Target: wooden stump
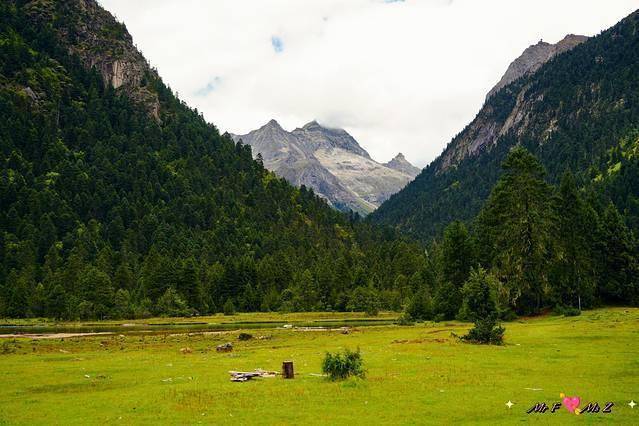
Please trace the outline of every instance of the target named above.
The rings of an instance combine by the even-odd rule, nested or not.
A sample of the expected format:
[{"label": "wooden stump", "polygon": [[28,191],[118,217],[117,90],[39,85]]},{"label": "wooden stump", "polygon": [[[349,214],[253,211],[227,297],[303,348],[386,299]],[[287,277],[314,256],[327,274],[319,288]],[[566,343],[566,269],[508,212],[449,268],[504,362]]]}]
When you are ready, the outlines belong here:
[{"label": "wooden stump", "polygon": [[293,379],[294,377],[294,369],[293,362],[291,361],[284,361],[282,367],[282,375],[284,379]]}]

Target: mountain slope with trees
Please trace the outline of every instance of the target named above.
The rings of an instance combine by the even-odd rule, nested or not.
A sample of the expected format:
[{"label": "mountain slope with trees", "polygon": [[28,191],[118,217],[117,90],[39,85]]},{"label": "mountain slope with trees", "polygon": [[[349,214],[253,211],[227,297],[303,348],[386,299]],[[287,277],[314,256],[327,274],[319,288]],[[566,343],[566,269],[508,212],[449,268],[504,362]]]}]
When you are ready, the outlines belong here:
[{"label": "mountain slope with trees", "polygon": [[[478,157],[490,174],[476,174],[469,157],[441,171],[440,179],[459,178],[450,194],[465,195],[472,177],[486,192],[486,201],[476,198],[478,214],[470,227],[458,220],[448,224],[441,241],[434,241],[427,249],[389,229],[334,210],[306,187],[295,188],[253,160],[250,147],[224,135],[176,97],[134,47],[125,27],[90,0],[59,1],[16,1],[0,3],[0,317],[49,317],[71,319],[138,318],[153,315],[195,315],[215,312],[333,310],[364,311],[374,315],[379,309],[403,310],[405,320],[462,318],[476,322],[470,341],[499,342],[503,331],[497,321],[521,314],[535,314],[550,306],[568,314],[602,303],[639,304],[639,243],[626,223],[629,209],[618,210],[636,189],[637,133],[631,131],[633,107],[613,117],[630,117],[627,126],[618,125],[621,143],[603,151],[599,169],[591,169],[592,179],[584,186],[584,174],[552,173],[529,151],[506,138]],[[592,146],[606,139],[581,127],[575,129]],[[442,205],[459,199],[442,196]],[[504,100],[503,90],[494,97]]]},{"label": "mountain slope with trees", "polygon": [[639,229],[639,93],[639,12],[635,12],[610,29],[581,43],[568,52],[555,56],[536,71],[509,84],[489,98],[477,116],[415,180],[380,206],[370,217],[374,222],[391,225],[424,241],[439,236],[446,225],[455,220],[470,222],[479,211],[500,175],[500,165],[512,147],[519,144],[539,158],[546,170],[550,183],[558,183],[564,172],[570,171],[574,174],[577,187],[595,191],[602,205],[611,200],[632,228]]},{"label": "mountain slope with trees", "polygon": [[233,141],[178,99],[134,47],[125,27],[91,0],[74,0],[62,2],[17,0],[0,3],[0,275],[0,317],[110,318],[201,314],[222,311],[345,309],[366,310],[399,306],[402,297],[394,282],[410,278],[415,288],[424,285],[425,254],[418,246],[334,210],[307,188],[296,189],[253,160],[250,147]]}]

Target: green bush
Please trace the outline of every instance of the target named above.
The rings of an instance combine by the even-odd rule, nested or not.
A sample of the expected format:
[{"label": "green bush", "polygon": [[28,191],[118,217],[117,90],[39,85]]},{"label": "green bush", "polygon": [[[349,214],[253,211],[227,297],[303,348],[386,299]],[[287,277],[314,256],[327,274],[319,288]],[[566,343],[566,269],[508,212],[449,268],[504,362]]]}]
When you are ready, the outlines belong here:
[{"label": "green bush", "polygon": [[363,378],[365,377],[365,372],[363,366],[363,360],[359,348],[356,352],[347,349],[342,353],[337,353],[333,354],[327,352],[322,364],[322,372],[327,375],[332,380],[342,380],[352,376]]},{"label": "green bush", "polygon": [[398,319],[397,324],[401,326],[411,326],[415,325],[415,321],[409,313],[405,312]]},{"label": "green bush", "polygon": [[243,341],[251,340],[253,337],[253,335],[246,333],[243,332],[238,335],[238,340]]},{"label": "green bush", "polygon": [[502,327],[497,325],[496,321],[492,318],[488,318],[484,319],[476,320],[474,327],[470,330],[468,334],[462,337],[463,340],[474,343],[489,344],[494,344],[498,345],[503,343],[503,335],[506,330]]},{"label": "green bush", "polygon": [[462,291],[463,297],[463,302],[461,311],[462,317],[474,320],[474,327],[462,339],[473,343],[494,344],[501,344],[503,340],[504,328],[498,325],[497,321],[498,315],[498,311],[493,290],[496,278],[482,268],[477,269],[472,269],[468,280],[465,284]]},{"label": "green bush", "polygon": [[416,292],[406,307],[404,315],[408,315],[413,320],[420,321],[433,319],[433,304],[432,299],[426,290],[424,288],[423,290]]},{"label": "green bush", "polygon": [[176,290],[171,287],[170,286],[158,300],[155,307],[156,315],[173,317],[190,316],[191,312],[186,302],[180,294]]},{"label": "green bush", "polygon": [[235,305],[233,303],[231,299],[227,299],[227,300],[223,306],[223,313],[228,316],[235,315],[236,313]]},{"label": "green bush", "polygon": [[351,294],[349,303],[347,307],[348,311],[360,312],[364,312],[369,316],[377,316],[380,308],[379,296],[376,290],[371,287],[364,287],[360,286],[353,290]]}]

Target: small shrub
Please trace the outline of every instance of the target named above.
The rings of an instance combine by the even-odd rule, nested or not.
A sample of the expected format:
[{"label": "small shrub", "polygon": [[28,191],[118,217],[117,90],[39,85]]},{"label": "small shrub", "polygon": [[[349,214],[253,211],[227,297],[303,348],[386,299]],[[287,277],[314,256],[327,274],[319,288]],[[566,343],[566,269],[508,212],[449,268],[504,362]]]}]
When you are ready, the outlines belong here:
[{"label": "small shrub", "polygon": [[415,322],[409,313],[403,313],[398,319],[397,324],[403,326],[411,326],[415,325]]},{"label": "small shrub", "polygon": [[342,354],[338,353],[332,354],[327,352],[322,365],[322,372],[327,375],[332,380],[342,380],[352,376],[363,378],[365,377],[365,372],[363,366],[363,360],[359,348],[356,352],[346,349]]},{"label": "small shrub", "polygon": [[499,319],[503,320],[504,321],[513,321],[517,319],[517,315],[512,309],[508,308],[499,311]]},{"label": "small shrub", "polygon": [[469,342],[485,344],[501,344],[503,341],[504,328],[498,325],[497,321],[498,315],[498,310],[494,291],[496,278],[481,268],[471,270],[469,279],[465,284],[462,291],[463,297],[463,302],[461,312],[463,317],[470,319],[474,321],[474,326],[467,335],[462,337],[462,339]]},{"label": "small shrub", "polygon": [[407,315],[413,320],[421,321],[433,319],[433,303],[432,299],[426,290],[424,288],[423,290],[416,292],[405,308],[405,315]]},{"label": "small shrub", "polygon": [[183,298],[176,290],[171,287],[170,286],[158,300],[155,307],[156,313],[161,316],[177,317],[184,316],[190,316],[191,311],[188,306],[187,302]]},{"label": "small shrub", "polygon": [[223,306],[223,311],[224,315],[228,316],[235,315],[236,313],[235,305],[233,303],[231,299],[228,299]]},{"label": "small shrub", "polygon": [[3,354],[12,354],[16,352],[16,350],[14,346],[5,341],[6,342],[3,342],[1,351],[0,352]]},{"label": "small shrub", "polygon": [[253,335],[246,333],[240,333],[238,336],[238,340],[243,341],[251,340],[253,337]]},{"label": "small shrub", "polygon": [[503,343],[503,335],[506,330],[502,327],[497,325],[495,320],[491,318],[476,320],[474,327],[470,330],[468,334],[462,337],[462,339],[469,342],[485,344],[496,344],[498,345]]}]

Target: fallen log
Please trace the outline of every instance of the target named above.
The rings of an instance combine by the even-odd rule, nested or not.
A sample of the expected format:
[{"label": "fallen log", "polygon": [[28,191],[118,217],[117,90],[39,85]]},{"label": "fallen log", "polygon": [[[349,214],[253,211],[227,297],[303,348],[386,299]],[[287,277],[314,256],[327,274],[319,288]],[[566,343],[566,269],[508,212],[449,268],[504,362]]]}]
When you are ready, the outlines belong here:
[{"label": "fallen log", "polygon": [[254,378],[272,378],[277,376],[279,372],[271,371],[266,371],[261,369],[257,369],[251,372],[233,371],[229,371],[231,378],[230,380],[233,382],[244,382],[250,380]]}]

